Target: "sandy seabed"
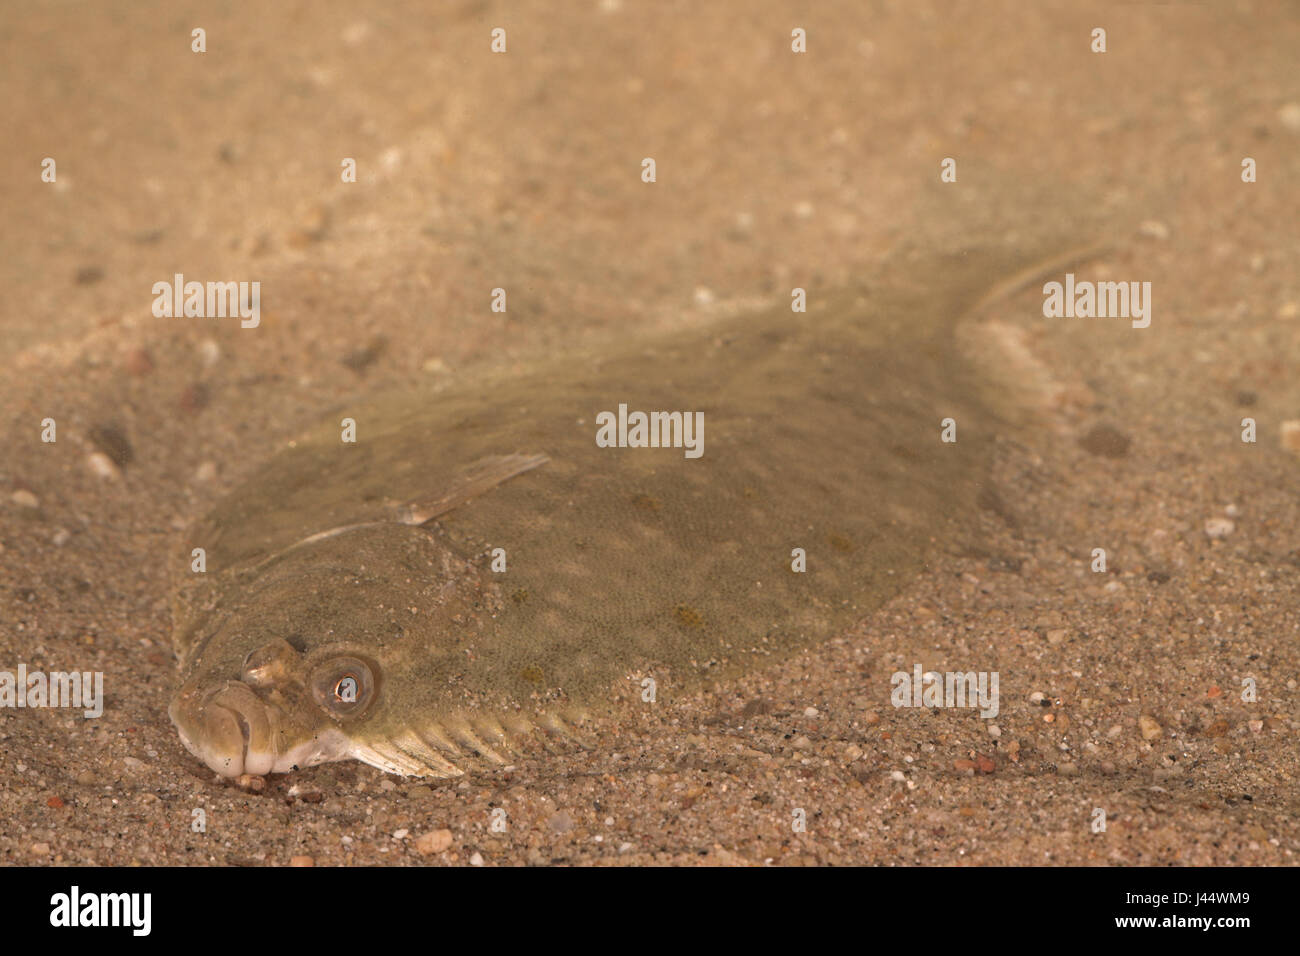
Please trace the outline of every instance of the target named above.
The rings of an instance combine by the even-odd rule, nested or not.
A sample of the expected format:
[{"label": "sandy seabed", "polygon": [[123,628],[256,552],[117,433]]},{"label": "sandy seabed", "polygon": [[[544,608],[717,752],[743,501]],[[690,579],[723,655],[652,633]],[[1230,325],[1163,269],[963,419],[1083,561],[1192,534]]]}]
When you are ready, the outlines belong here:
[{"label": "sandy seabed", "polygon": [[[102,671],[105,713],[90,721],[69,710],[6,710],[0,717],[0,852],[7,863],[315,864],[1293,864],[1300,837],[1296,784],[1300,621],[1300,458],[1283,442],[1284,422],[1300,419],[1300,69],[1300,18],[1288,4],[911,4],[645,3],[390,5],[371,10],[333,1],[306,5],[38,4],[7,16],[0,34],[0,97],[8,106],[0,178],[4,358],[0,381],[0,669]],[[1044,320],[1037,288],[998,303],[983,330],[1003,344],[1006,384],[1039,405],[1041,426],[1000,440],[978,548],[936,546],[929,568],[856,628],[771,668],[691,697],[619,707],[587,728],[597,746],[526,754],[511,767],[448,781],[403,780],[351,762],[266,779],[254,793],[217,778],[183,749],[165,711],[176,684],[168,594],[181,530],[321,414],[381,386],[444,381],[654,330],[683,329],[784,299],[792,286],[839,287],[902,245],[979,246],[1085,220],[1114,242],[1091,275],[1153,282],[1151,328],[1110,320]],[[262,321],[155,318],[151,286],[174,276],[262,281]],[[892,707],[891,674],[924,668],[999,672],[1000,713]],[[512,289],[506,316],[488,309],[494,287]],[[340,183],[340,158],[357,158],[358,183]],[[938,182],[943,158],[957,158],[958,182]],[[808,53],[791,53],[792,28],[806,29]],[[644,156],[658,161],[654,187],[640,181]],[[40,442],[42,419],[58,421],[58,442]],[[1108,550],[1105,574],[1090,569],[1097,541]],[[506,54],[489,49],[496,26],[509,34]],[[1090,51],[1095,27],[1107,29],[1107,53]],[[206,29],[207,53],[191,52],[193,28]],[[1240,441],[1245,417],[1257,421],[1258,442]],[[57,181],[41,182],[43,158],[56,159]],[[1257,182],[1242,182],[1243,158],[1256,160]]]}]

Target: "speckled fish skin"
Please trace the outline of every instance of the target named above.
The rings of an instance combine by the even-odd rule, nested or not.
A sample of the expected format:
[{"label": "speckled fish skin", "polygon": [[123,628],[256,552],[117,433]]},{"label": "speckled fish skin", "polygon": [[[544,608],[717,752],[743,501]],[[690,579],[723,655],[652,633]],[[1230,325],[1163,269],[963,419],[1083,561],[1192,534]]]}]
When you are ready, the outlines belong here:
[{"label": "speckled fish skin", "polygon": [[[402,392],[349,407],[283,452],[190,531],[185,546],[207,549],[207,573],[184,572],[176,603],[176,643],[184,674],[170,712],[188,748],[221,774],[282,772],[329,760],[354,758],[402,775],[452,776],[475,760],[503,761],[531,730],[565,732],[575,713],[604,707],[633,674],[654,676],[660,700],[772,660],[846,629],[906,585],[933,552],[971,526],[996,424],[989,383],[953,343],[953,323],[984,291],[1032,257],[969,254],[907,263],[832,298],[812,297],[807,315],[783,307],[694,331],[640,341],[604,355],[579,354],[439,392]],[[621,403],[634,410],[704,412],[704,455],[689,460],[680,448],[600,448],[594,416]],[[432,500],[444,511],[423,527],[396,520]],[[338,421],[346,415],[357,420],[357,444],[341,443]],[[941,420],[956,419],[958,442],[940,442]],[[807,550],[807,573],[791,571],[793,548]],[[506,549],[507,571],[490,570],[493,548]]]}]

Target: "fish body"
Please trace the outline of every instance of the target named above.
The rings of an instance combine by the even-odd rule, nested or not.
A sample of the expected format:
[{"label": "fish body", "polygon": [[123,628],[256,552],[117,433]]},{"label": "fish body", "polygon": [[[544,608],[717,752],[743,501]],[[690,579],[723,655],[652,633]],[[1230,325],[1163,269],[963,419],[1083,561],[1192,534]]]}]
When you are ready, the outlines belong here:
[{"label": "fish body", "polygon": [[[471,759],[501,762],[520,738],[538,727],[565,734],[573,713],[602,707],[631,676],[653,676],[660,695],[697,689],[704,681],[736,674],[843,631],[898,592],[942,542],[970,527],[997,423],[994,382],[954,344],[954,322],[1024,258],[975,254],[921,262],[811,305],[805,315],[780,308],[701,329],[644,339],[604,354],[574,354],[444,391],[391,393],[341,412],[356,421],[356,443],[342,442],[337,417],[294,443],[190,530],[186,548],[205,548],[207,572],[184,571],[176,602],[175,638],[183,680],[169,711],[188,748],[220,774],[285,772],[329,760],[354,758],[401,775],[453,776]],[[702,455],[688,458],[682,447],[600,447],[596,417],[620,407],[703,416]],[[943,440],[946,419],[955,425],[956,442]]]}]

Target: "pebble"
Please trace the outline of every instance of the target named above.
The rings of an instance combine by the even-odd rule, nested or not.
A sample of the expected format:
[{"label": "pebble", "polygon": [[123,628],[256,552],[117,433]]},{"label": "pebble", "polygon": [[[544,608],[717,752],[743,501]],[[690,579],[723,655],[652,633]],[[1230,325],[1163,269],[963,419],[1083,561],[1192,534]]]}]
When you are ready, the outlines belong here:
[{"label": "pebble", "polygon": [[906,776],[902,771],[896,770],[891,772],[890,777],[894,782],[906,782]]},{"label": "pebble", "polygon": [[124,367],[129,374],[138,377],[142,377],[152,372],[155,366],[152,356],[147,350],[140,348],[133,348],[126,353],[123,362]]},{"label": "pebble", "polygon": [[409,834],[409,830],[404,828],[393,831],[392,836],[394,840],[404,840]]},{"label": "pebble", "polygon": [[314,858],[306,855],[299,855],[291,857],[289,865],[292,867],[314,867]]},{"label": "pebble", "polygon": [[198,353],[200,361],[205,368],[209,368],[213,366],[220,360],[221,354],[221,350],[219,345],[215,339],[211,338],[205,338],[198,345]]},{"label": "pebble", "polygon": [[1281,423],[1280,430],[1280,440],[1283,448],[1294,453],[1300,454],[1300,420],[1288,420]]},{"label": "pebble", "polygon": [[39,499],[34,493],[27,489],[18,489],[11,494],[11,499],[17,506],[33,509],[39,508]]},{"label": "pebble", "polygon": [[1098,424],[1089,430],[1080,440],[1080,445],[1091,454],[1109,458],[1120,458],[1126,456],[1131,445],[1131,439],[1114,427],[1106,424]]},{"label": "pebble", "polygon": [[265,788],[265,779],[259,775],[243,774],[236,778],[236,785],[242,789],[255,793],[262,792]]},{"label": "pebble", "polygon": [[93,475],[106,480],[113,480],[120,479],[121,473],[118,467],[107,454],[98,451],[90,453],[87,457],[86,462]]},{"label": "pebble", "polygon": [[1002,732],[1000,727],[996,724],[988,724],[987,730],[989,735],[994,738],[999,738]]},{"label": "pebble", "polygon": [[65,529],[59,528],[51,538],[51,542],[57,547],[62,547],[70,540],[71,534]]},{"label": "pebble", "polygon": [[1046,632],[1046,637],[1050,645],[1060,645],[1066,638],[1068,633],[1066,629],[1062,628],[1054,628]]},{"label": "pebble", "polygon": [[1159,240],[1167,240],[1171,234],[1168,225],[1158,220],[1144,220],[1139,227],[1139,232],[1142,236]]},{"label": "pebble", "polygon": [[810,706],[804,709],[803,716],[806,718],[815,718],[819,716],[819,712],[817,708]]},{"label": "pebble", "polygon": [[712,305],[715,300],[714,293],[709,289],[705,287],[697,287],[694,291],[693,296],[693,300],[696,306],[701,307],[706,307]]},{"label": "pebble", "polygon": [[1151,715],[1143,714],[1138,719],[1138,724],[1141,735],[1146,741],[1153,741],[1160,737],[1162,730],[1160,723]]},{"label": "pebble", "polygon": [[860,758],[864,752],[861,747],[854,744],[850,744],[845,748],[844,755],[844,759],[848,762],[852,762]]},{"label": "pebble", "polygon": [[1046,698],[1042,691],[1034,691],[1029,697],[1029,701],[1034,704],[1040,704]]},{"label": "pebble", "polygon": [[475,852],[470,858],[469,863],[473,866],[482,866],[484,862],[482,855],[478,852]]},{"label": "pebble", "polygon": [[34,856],[49,856],[51,849],[48,843],[40,842],[32,844],[31,848],[31,854]]},{"label": "pebble", "polygon": [[1264,722],[1257,719],[1248,721],[1247,725],[1251,733],[1258,734],[1263,730]]},{"label": "pebble", "polygon": [[564,811],[560,811],[550,817],[548,821],[548,826],[553,832],[560,833],[567,833],[573,829],[574,823],[570,815]]},{"label": "pebble", "polygon": [[1235,529],[1235,523],[1231,520],[1227,518],[1210,518],[1205,521],[1204,526],[1204,531],[1207,536],[1212,539],[1222,539],[1232,534]]},{"label": "pebble", "polygon": [[1280,107],[1277,114],[1280,122],[1284,127],[1292,131],[1300,132],[1300,102],[1290,102]]},{"label": "pebble", "polygon": [[195,473],[195,477],[196,481],[205,483],[214,480],[217,475],[217,469],[215,463],[211,461],[204,461],[198,468]]},{"label": "pebble", "polygon": [[444,852],[451,847],[453,839],[452,832],[448,829],[442,829],[423,834],[415,839],[415,847],[418,853],[426,856]]}]

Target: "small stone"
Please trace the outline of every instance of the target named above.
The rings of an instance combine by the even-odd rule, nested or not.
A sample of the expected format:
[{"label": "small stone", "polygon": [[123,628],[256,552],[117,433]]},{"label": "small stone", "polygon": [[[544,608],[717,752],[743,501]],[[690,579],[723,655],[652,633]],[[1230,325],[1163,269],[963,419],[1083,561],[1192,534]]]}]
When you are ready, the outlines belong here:
[{"label": "small stone", "polygon": [[55,547],[62,547],[71,539],[71,533],[64,529],[60,528],[51,536],[51,541]]},{"label": "small stone", "polygon": [[478,867],[483,865],[484,861],[482,855],[478,852],[476,852],[471,856],[469,861],[470,865]]},{"label": "small stone", "polygon": [[622,842],[618,848],[618,853],[621,855],[630,852],[633,848],[633,844],[629,842]]},{"label": "small stone", "polygon": [[200,361],[205,368],[210,368],[218,362],[221,356],[221,350],[219,345],[215,339],[211,338],[204,338],[198,345],[197,349]]},{"label": "small stone", "polygon": [[1054,628],[1046,632],[1046,637],[1050,645],[1060,645],[1066,638],[1068,633],[1066,629],[1062,628]]},{"label": "small stone", "polygon": [[145,767],[145,763],[137,758],[129,756],[123,758],[123,762],[127,768],[137,771]]},{"label": "small stone", "polygon": [[1235,523],[1231,520],[1227,518],[1212,518],[1206,520],[1204,524],[1204,531],[1207,536],[1212,539],[1222,539],[1232,534],[1235,529]]},{"label": "small stone", "polygon": [[805,735],[801,735],[794,739],[791,744],[793,748],[803,750],[812,748],[812,741]]},{"label": "small stone", "polygon": [[107,480],[113,480],[120,479],[121,473],[118,467],[109,456],[102,452],[98,451],[90,453],[87,457],[86,463],[90,471],[97,477]]},{"label": "small stone", "polygon": [[954,769],[964,772],[974,772],[976,765],[975,761],[963,758],[954,760],[953,765]]},{"label": "small stone", "polygon": [[195,477],[196,481],[206,483],[214,480],[217,475],[217,468],[215,463],[211,461],[204,461],[198,468],[195,473]]},{"label": "small stone", "polygon": [[879,714],[873,711],[865,714],[862,716],[863,723],[869,726],[877,724],[880,719]]},{"label": "small stone", "polygon": [[804,709],[803,716],[806,718],[815,718],[819,716],[819,712],[817,708],[810,706]]},{"label": "small stone", "polygon": [[126,353],[123,360],[123,365],[126,371],[133,376],[140,377],[148,375],[154,368],[154,362],[151,355],[147,350],[139,348],[133,348]]},{"label": "small stone", "polygon": [[262,792],[265,788],[265,780],[263,776],[244,773],[236,778],[236,785],[242,789],[256,793]]},{"label": "small stone", "polygon": [[61,797],[55,795],[47,799],[47,806],[54,809],[62,809],[65,805]]},{"label": "small stone", "polygon": [[291,857],[289,865],[292,867],[314,867],[314,858],[307,855],[299,855]]},{"label": "small stone", "polygon": [[896,770],[891,772],[890,777],[893,782],[906,782],[906,776],[902,771]]},{"label": "small stone", "polygon": [[990,774],[994,772],[995,767],[995,763],[992,758],[985,755],[977,755],[975,762],[976,768],[980,774]]},{"label": "small stone", "polygon": [[404,840],[409,834],[409,830],[404,828],[393,831],[392,838],[395,840]]},{"label": "small stone", "polygon": [[1281,423],[1280,428],[1280,438],[1281,444],[1284,449],[1294,453],[1300,454],[1300,420],[1288,420]]},{"label": "small stone", "polygon": [[570,815],[564,811],[559,811],[548,819],[548,826],[554,833],[566,833],[570,831],[574,828],[574,823]]},{"label": "small stone", "polygon": [[812,203],[805,200],[797,203],[794,207],[794,215],[800,219],[809,219],[813,217],[815,209]]},{"label": "small stone", "polygon": [[1170,235],[1170,228],[1164,223],[1157,220],[1144,220],[1139,227],[1139,232],[1142,236],[1159,240],[1167,240]]},{"label": "small stone", "polygon": [[860,758],[864,752],[861,747],[854,744],[850,744],[845,748],[844,755],[845,762],[852,762]]},{"label": "small stone", "polygon": [[449,829],[441,829],[423,834],[415,839],[415,847],[418,853],[426,856],[444,852],[449,849],[453,841],[453,835]]},{"label": "small stone", "polygon": [[1280,107],[1277,114],[1280,123],[1286,128],[1294,132],[1300,132],[1300,102],[1290,102]]},{"label": "small stone", "polygon": [[1105,424],[1097,424],[1080,439],[1080,445],[1091,454],[1109,458],[1121,458],[1128,454],[1131,443],[1131,439],[1112,426]]},{"label": "small stone", "polygon": [[1035,691],[1028,697],[1031,704],[1041,704],[1045,697],[1045,695],[1040,691]]},{"label": "small stone", "polygon": [[11,501],[18,506],[31,509],[37,509],[40,505],[38,497],[30,490],[23,488],[14,491],[11,495]]},{"label": "small stone", "polygon": [[1068,762],[1058,763],[1057,770],[1058,775],[1068,777],[1072,777],[1078,775],[1078,769],[1075,764]]},{"label": "small stone", "polygon": [[697,307],[706,307],[712,305],[715,300],[714,294],[710,289],[703,287],[698,287],[694,290],[693,297],[694,302]]},{"label": "small stone", "polygon": [[49,856],[51,849],[48,843],[39,842],[32,844],[30,851],[33,856]]},{"label": "small stone", "polygon": [[1153,741],[1160,737],[1162,730],[1160,723],[1153,717],[1144,713],[1138,719],[1138,724],[1141,735],[1145,741]]},{"label": "small stone", "polygon": [[1206,727],[1205,732],[1206,736],[1214,738],[1220,738],[1226,736],[1230,729],[1230,725],[1226,719],[1221,718],[1216,720]]},{"label": "small stone", "polygon": [[1255,719],[1247,722],[1247,725],[1251,733],[1256,734],[1261,733],[1264,727],[1264,720]]},{"label": "small stone", "polygon": [[994,738],[1000,738],[1002,732],[1000,727],[996,724],[988,724],[987,731],[990,736]]}]

